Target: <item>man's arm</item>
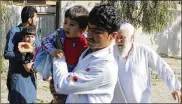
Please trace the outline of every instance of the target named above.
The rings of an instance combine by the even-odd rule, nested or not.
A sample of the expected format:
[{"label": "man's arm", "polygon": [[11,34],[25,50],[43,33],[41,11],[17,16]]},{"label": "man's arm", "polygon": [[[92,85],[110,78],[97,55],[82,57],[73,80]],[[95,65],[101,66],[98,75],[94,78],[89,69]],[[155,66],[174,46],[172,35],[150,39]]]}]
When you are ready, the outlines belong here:
[{"label": "man's arm", "polygon": [[[111,89],[104,89],[105,88],[103,87],[108,88],[107,86],[111,86],[113,83],[117,81],[117,75],[118,75],[117,71],[113,70],[112,74],[108,71],[111,69],[117,69],[117,65],[113,63],[109,63],[106,61],[102,61],[97,64],[91,65],[84,70],[80,70],[73,72],[68,73],[67,69],[65,67],[66,65],[65,60],[61,60],[64,58],[59,59],[55,59],[54,57],[53,70],[53,74],[54,84],[56,92],[63,94],[100,94],[107,93],[109,92],[107,91]],[[106,74],[108,79],[104,79],[106,78],[105,76]],[[102,87],[102,90],[98,88]],[[114,73],[116,74],[113,74]]]},{"label": "man's arm", "polygon": [[181,88],[181,84],[180,86],[179,82],[175,76],[174,72],[170,66],[158,55],[155,51],[150,49],[149,58],[149,67],[156,72],[157,72],[157,73],[163,80],[167,85],[169,88],[171,92],[172,92],[177,89],[180,89]]},{"label": "man's arm", "polygon": [[179,104],[180,103],[182,98],[181,93],[181,85],[178,80],[175,76],[174,72],[170,66],[154,51],[152,50],[150,50],[149,57],[149,67],[153,69],[163,80],[170,90],[172,95],[175,100],[178,99]]},{"label": "man's arm", "polygon": [[34,55],[33,53],[27,52],[25,56],[25,62],[24,63],[26,64],[23,64],[24,67],[27,72],[31,72],[32,67],[33,63],[33,59]]}]

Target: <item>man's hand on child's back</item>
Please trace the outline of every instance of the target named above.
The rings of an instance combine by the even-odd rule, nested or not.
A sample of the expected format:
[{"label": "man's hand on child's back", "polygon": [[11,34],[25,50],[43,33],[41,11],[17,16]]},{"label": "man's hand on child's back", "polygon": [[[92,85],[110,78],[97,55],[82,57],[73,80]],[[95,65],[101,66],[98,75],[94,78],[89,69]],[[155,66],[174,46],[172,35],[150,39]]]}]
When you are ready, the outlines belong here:
[{"label": "man's hand on child's back", "polygon": [[53,56],[57,58],[61,58],[65,55],[64,54],[63,50],[59,49],[57,49],[53,52]]}]

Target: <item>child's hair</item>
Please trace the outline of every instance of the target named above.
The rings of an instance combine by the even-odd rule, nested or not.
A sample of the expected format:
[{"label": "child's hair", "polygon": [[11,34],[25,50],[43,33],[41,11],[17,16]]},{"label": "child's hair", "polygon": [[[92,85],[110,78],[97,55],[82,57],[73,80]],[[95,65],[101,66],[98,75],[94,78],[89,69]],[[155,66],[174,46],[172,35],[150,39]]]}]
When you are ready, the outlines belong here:
[{"label": "child's hair", "polygon": [[117,7],[116,9],[113,5],[107,4],[104,4],[96,6],[90,11],[89,15],[88,22],[93,25],[97,25],[96,26],[101,28],[108,32],[109,33],[115,32],[119,30],[121,21],[120,16],[118,12]]},{"label": "child's hair", "polygon": [[36,28],[32,26],[25,26],[27,27],[23,27],[22,32],[22,36],[24,37],[26,35],[36,35]]},{"label": "child's hair", "polygon": [[68,18],[69,16],[70,19],[75,21],[78,22],[80,28],[82,29],[86,29],[86,28],[88,24],[88,17],[89,13],[87,9],[84,7],[80,5],[76,5],[72,7],[67,10],[65,14],[65,18]]}]

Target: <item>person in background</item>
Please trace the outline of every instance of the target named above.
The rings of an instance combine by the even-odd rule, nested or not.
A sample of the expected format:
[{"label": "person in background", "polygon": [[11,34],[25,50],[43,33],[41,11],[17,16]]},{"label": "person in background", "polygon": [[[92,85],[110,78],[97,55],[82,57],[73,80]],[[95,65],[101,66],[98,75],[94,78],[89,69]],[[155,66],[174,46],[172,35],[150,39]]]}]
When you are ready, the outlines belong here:
[{"label": "person in background", "polygon": [[[115,58],[118,64],[119,70],[119,76],[118,74],[119,81],[116,83],[120,86],[115,88],[115,95],[113,100],[112,103],[152,103],[151,100],[151,71],[153,71],[157,73],[162,79],[169,88],[172,95],[175,100],[178,99],[179,104],[180,103],[182,98],[181,93],[181,86],[174,73],[171,67],[153,50],[147,46],[134,42],[134,28],[131,24],[127,23],[122,23],[116,39],[116,44],[114,45],[115,53]],[[122,98],[118,97],[121,96]]]}]

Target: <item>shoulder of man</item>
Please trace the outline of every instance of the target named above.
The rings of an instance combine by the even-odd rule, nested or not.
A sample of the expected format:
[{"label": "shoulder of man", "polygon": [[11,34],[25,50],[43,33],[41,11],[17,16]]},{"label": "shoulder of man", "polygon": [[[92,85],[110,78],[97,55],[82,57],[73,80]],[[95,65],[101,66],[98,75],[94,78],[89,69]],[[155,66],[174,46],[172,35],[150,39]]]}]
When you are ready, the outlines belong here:
[{"label": "shoulder of man", "polygon": [[20,32],[21,31],[18,26],[16,26],[12,28],[8,31],[14,33],[16,32]]},{"label": "shoulder of man", "polygon": [[97,57],[94,61],[94,63],[104,63],[102,64],[111,63],[115,63],[115,59],[114,58],[113,53],[109,53],[109,54],[101,56],[102,57]]},{"label": "shoulder of man", "polygon": [[142,51],[149,53],[147,52],[154,51],[152,48],[144,44],[138,43],[134,43],[134,47],[135,49],[144,50]]}]

